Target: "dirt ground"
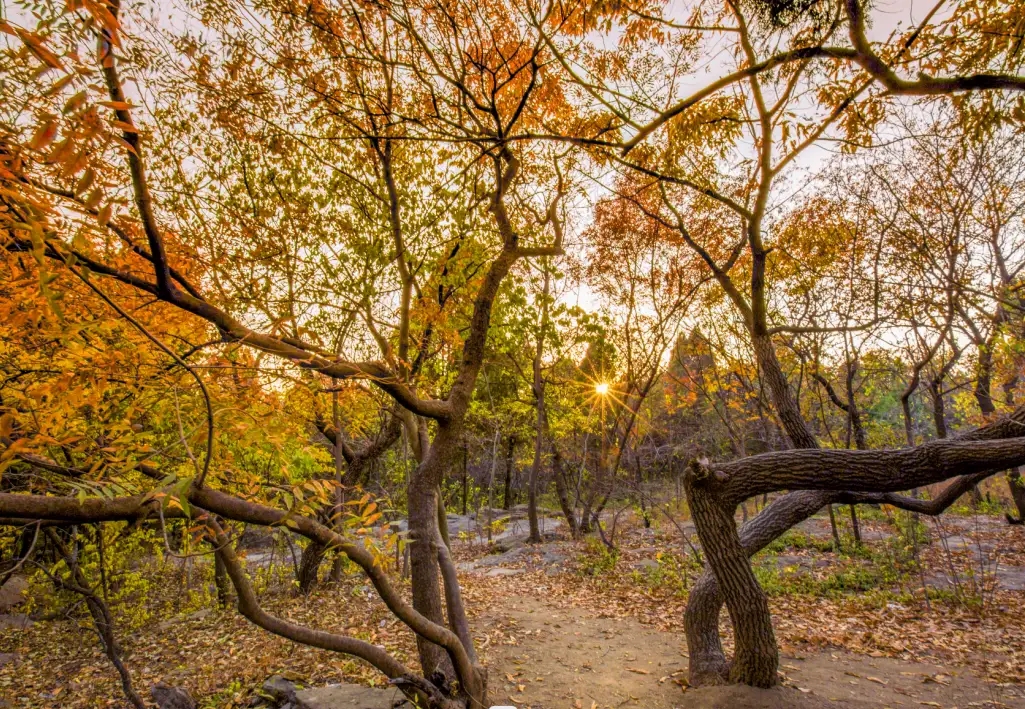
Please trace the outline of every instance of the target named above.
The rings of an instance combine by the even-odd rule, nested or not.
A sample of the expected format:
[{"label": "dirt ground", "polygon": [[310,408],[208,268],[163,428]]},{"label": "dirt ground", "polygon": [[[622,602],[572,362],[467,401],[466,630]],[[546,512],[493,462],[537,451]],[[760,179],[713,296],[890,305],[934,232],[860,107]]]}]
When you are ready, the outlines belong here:
[{"label": "dirt ground", "polygon": [[643,707],[649,709],[742,709],[746,707],[958,707],[1025,707],[1025,688],[988,684],[964,672],[947,670],[936,665],[862,656],[843,651],[784,654],[781,661],[787,687],[770,691],[734,688],[686,689],[687,654],[683,638],[628,619],[600,618],[582,609],[553,607],[538,597],[517,596],[505,599],[501,610],[482,616],[479,623],[486,629],[499,630],[509,643],[491,647],[489,655],[494,703],[505,702],[520,709],[617,709],[621,707]]},{"label": "dirt ground", "polygon": [[[866,553],[842,556],[829,551],[829,520],[818,516],[801,525],[800,534],[754,561],[765,577],[782,657],[783,687],[768,692],[743,687],[688,689],[683,619],[688,589],[699,570],[679,562],[693,550],[683,543],[675,526],[645,528],[636,520],[623,522],[615,537],[619,558],[610,560],[596,540],[575,543],[562,537],[534,547],[515,540],[516,529],[491,547],[470,538],[453,547],[480,654],[488,666],[493,703],[524,709],[742,709],[864,707],[963,709],[1025,706],[1025,527],[1009,527],[998,516],[955,516],[929,527],[918,572],[893,577],[869,573],[890,567],[895,528],[877,515],[862,521]],[[381,675],[365,664],[326,651],[300,646],[256,628],[233,609],[216,610],[210,596],[184,594],[186,579],[173,568],[155,567],[142,604],[122,610],[149,613],[142,619],[120,615],[122,643],[134,682],[144,694],[157,681],[188,689],[204,709],[251,709],[266,678],[279,673],[317,687],[342,682],[381,686]],[[32,592],[49,593],[17,577],[0,591],[0,709],[85,709],[123,705],[116,677],[80,614],[35,622]],[[249,551],[250,572],[270,574],[260,600],[268,612],[304,625],[353,635],[383,646],[412,667],[416,661],[413,635],[392,617],[360,575],[346,576],[339,585],[322,584],[309,598],[294,595],[289,560],[274,565],[274,555],[261,547]],[[731,637],[724,613],[722,632],[729,653]],[[934,591],[931,602],[923,599],[926,585]]]}]

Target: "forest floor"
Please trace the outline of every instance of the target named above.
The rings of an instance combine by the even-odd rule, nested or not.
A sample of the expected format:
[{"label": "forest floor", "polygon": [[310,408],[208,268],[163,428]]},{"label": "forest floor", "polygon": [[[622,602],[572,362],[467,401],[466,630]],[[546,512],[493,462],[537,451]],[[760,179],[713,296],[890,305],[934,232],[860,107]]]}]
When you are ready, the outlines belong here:
[{"label": "forest floor", "polygon": [[[754,690],[687,688],[683,617],[688,589],[699,571],[690,526],[658,523],[646,529],[634,511],[621,515],[613,535],[615,554],[598,541],[572,542],[560,538],[536,547],[521,545],[515,533],[503,535],[498,551],[467,534],[454,547],[482,656],[488,665],[494,704],[536,709],[815,707],[1025,707],[1025,528],[1009,526],[995,515],[949,515],[941,523],[926,522],[913,534],[878,510],[862,515],[862,546],[845,537],[845,553],[833,552],[828,517],[812,518],[755,558],[756,572],[769,595],[782,654],[784,688],[766,693]],[[342,682],[380,683],[380,677],[359,663],[281,640],[251,625],[232,610],[212,610],[209,593],[185,594],[177,584],[195,583],[199,566],[183,577],[146,585],[121,620],[128,667],[143,694],[157,681],[188,688],[204,707],[250,707],[263,681],[274,672],[314,685]],[[55,620],[31,620],[47,605],[9,584],[0,591],[0,708],[123,706],[115,675],[78,613]],[[387,647],[410,664],[414,655],[413,637],[389,615],[358,576],[322,586],[309,597],[297,598],[289,590],[290,561],[269,568],[253,563],[265,608],[293,621],[354,634]],[[722,626],[729,650],[728,618]]]}]

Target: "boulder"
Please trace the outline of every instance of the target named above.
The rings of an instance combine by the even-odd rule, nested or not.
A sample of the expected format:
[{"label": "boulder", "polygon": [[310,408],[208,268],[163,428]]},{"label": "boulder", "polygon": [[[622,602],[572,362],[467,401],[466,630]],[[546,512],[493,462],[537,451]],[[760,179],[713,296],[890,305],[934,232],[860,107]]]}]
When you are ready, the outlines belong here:
[{"label": "boulder", "polygon": [[25,594],[29,585],[29,581],[23,576],[17,575],[9,579],[0,589],[0,612],[4,612],[24,602],[26,598]]},{"label": "boulder", "polygon": [[157,683],[151,689],[151,696],[159,709],[196,709],[197,705],[188,692],[182,688],[172,687],[163,683]]},{"label": "boulder", "polygon": [[547,565],[554,565],[561,564],[569,560],[569,555],[553,551],[548,551],[543,556],[543,562]]},{"label": "boulder", "polygon": [[522,546],[499,554],[488,555],[477,561],[475,565],[486,567],[499,566],[508,563],[514,563],[520,560],[523,554],[526,550]]},{"label": "boulder", "polygon": [[0,630],[13,628],[24,630],[35,624],[27,615],[18,613],[12,614],[0,614]]},{"label": "boulder", "polygon": [[349,684],[338,684],[298,691],[295,702],[297,709],[395,709],[399,707],[413,707],[406,700],[404,695],[396,687],[381,689]]},{"label": "boulder", "polygon": [[275,674],[268,678],[262,685],[262,692],[279,704],[295,703],[298,689],[295,683],[279,675]]},{"label": "boulder", "polygon": [[497,552],[504,553],[520,549],[525,545],[529,535],[513,535],[496,540],[494,544],[494,548]]},{"label": "boulder", "polygon": [[659,564],[656,560],[650,559],[643,559],[630,565],[630,569],[643,572],[658,570]]},{"label": "boulder", "polygon": [[484,575],[488,577],[503,577],[519,575],[525,572],[520,569],[513,569],[498,567],[492,569]]}]

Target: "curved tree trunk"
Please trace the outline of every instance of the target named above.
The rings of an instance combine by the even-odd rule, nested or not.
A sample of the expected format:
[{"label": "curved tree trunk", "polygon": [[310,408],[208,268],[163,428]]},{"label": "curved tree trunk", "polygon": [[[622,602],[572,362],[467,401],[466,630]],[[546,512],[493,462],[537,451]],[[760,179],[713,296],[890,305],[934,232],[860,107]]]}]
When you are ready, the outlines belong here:
[{"label": "curved tree trunk", "polygon": [[711,568],[720,586],[733,623],[736,650],[728,675],[730,681],[766,688],[777,684],[778,654],[767,598],[754,575],[738,533],[734,517],[735,505],[721,498],[707,484],[700,465],[693,465],[685,477],[685,483],[694,521]]}]

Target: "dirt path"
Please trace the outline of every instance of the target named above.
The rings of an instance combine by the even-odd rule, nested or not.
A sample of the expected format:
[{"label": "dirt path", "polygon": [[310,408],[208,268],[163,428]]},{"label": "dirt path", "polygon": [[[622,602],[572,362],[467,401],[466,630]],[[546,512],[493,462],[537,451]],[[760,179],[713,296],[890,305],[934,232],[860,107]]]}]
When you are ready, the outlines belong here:
[{"label": "dirt path", "polygon": [[628,620],[598,618],[581,609],[554,608],[537,598],[514,596],[502,600],[502,607],[483,616],[478,623],[487,635],[487,651],[494,702],[524,709],[618,709],[623,706],[650,709],[741,709],[748,707],[941,707],[945,709],[976,707],[1025,707],[1025,687],[991,685],[965,673],[946,670],[934,665],[871,658],[842,651],[783,656],[782,668],[790,688],[768,692],[735,689],[685,690],[676,682],[686,677],[687,658],[683,638]]}]

